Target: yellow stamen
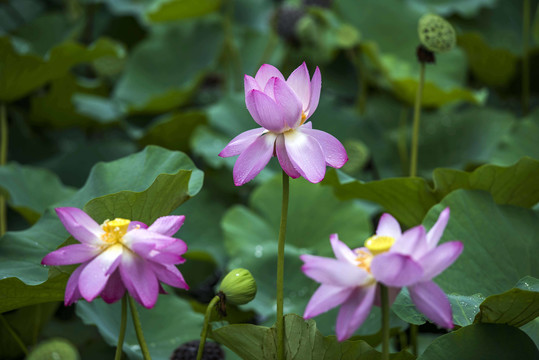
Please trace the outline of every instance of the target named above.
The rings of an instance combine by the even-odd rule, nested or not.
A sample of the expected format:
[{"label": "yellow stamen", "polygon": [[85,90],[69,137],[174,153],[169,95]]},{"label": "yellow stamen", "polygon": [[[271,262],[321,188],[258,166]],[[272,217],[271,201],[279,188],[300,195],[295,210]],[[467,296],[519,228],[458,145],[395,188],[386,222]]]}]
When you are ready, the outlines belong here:
[{"label": "yellow stamen", "polygon": [[300,126],[303,125],[303,124],[307,118],[307,115],[302,111],[301,117]]},{"label": "yellow stamen", "polygon": [[357,255],[356,262],[357,260],[357,265],[360,269],[361,268],[370,273],[371,272],[370,267],[373,257],[373,255],[365,251],[360,249],[356,249],[355,251]]},{"label": "yellow stamen", "polygon": [[365,242],[365,247],[370,250],[373,255],[375,256],[381,253],[386,252],[391,248],[395,241],[394,237],[387,236],[383,236],[375,235],[368,238]]},{"label": "yellow stamen", "polygon": [[103,223],[102,227],[105,232],[102,236],[102,240],[108,243],[113,244],[120,242],[127,231],[129,225],[131,221],[127,219],[117,218],[111,221],[107,220]]}]

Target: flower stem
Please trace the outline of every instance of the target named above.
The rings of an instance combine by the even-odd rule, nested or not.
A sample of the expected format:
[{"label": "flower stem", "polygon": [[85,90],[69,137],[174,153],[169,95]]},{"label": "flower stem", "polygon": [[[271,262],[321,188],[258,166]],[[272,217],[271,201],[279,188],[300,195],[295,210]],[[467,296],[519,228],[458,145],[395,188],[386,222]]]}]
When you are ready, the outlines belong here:
[{"label": "flower stem", "polygon": [[[6,111],[6,107],[5,103],[0,103],[0,166],[2,166],[6,163],[7,159],[8,141],[8,129]],[[5,199],[4,195],[0,195],[0,237],[7,231],[7,225],[6,210]]]},{"label": "flower stem", "polygon": [[389,322],[389,313],[390,309],[389,304],[388,288],[380,283],[381,306],[382,314],[382,360],[388,360],[389,358],[390,323]]},{"label": "flower stem", "polygon": [[126,294],[125,294],[122,299],[121,312],[121,319],[120,330],[118,338],[117,348],[116,349],[115,360],[120,360],[122,356],[122,351],[125,335],[127,316],[127,299],[128,295]]},{"label": "flower stem", "polygon": [[203,356],[204,348],[207,336],[207,333],[209,326],[212,310],[215,306],[220,300],[220,296],[215,296],[210,302],[207,307],[205,315],[204,323],[198,350],[197,355],[197,360],[201,360]]},{"label": "flower stem", "polygon": [[410,164],[410,177],[415,177],[417,174],[417,166],[418,148],[419,128],[421,108],[421,104],[423,88],[424,84],[425,72],[425,63],[420,61],[420,74],[414,109],[413,128],[412,144]]},{"label": "flower stem", "polygon": [[284,274],[284,259],[285,241],[289,196],[289,177],[283,170],[282,184],[283,182],[282,201],[281,216],[278,243],[277,275],[277,341],[278,359],[280,360],[284,359],[284,329],[283,304],[284,296],[283,292]]},{"label": "flower stem", "polygon": [[417,356],[418,354],[418,340],[417,342],[418,334],[418,325],[412,324],[410,324],[410,344],[412,351],[413,354]]},{"label": "flower stem", "polygon": [[141,348],[142,353],[145,360],[152,360],[146,343],[144,337],[141,324],[135,303],[132,297],[126,294],[128,298],[132,317],[135,330],[138,341]]},{"label": "flower stem", "polygon": [[26,356],[28,355],[28,351],[23,341],[22,340],[8,322],[1,313],[0,316],[0,321],[5,327],[10,334],[14,339]]},{"label": "flower stem", "polygon": [[530,22],[530,0],[523,0],[523,49],[522,72],[522,107],[523,115],[527,114],[529,110],[530,86],[530,76],[529,53]]}]

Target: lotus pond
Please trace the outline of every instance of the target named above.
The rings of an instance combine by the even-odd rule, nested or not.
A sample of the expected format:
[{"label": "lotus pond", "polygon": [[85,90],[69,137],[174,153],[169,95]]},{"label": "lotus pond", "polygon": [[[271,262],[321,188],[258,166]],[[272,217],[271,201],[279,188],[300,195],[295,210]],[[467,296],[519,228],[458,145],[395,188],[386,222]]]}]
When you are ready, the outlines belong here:
[{"label": "lotus pond", "polygon": [[0,359],[148,359],[345,360],[539,359],[539,0],[2,0],[0,12]]}]

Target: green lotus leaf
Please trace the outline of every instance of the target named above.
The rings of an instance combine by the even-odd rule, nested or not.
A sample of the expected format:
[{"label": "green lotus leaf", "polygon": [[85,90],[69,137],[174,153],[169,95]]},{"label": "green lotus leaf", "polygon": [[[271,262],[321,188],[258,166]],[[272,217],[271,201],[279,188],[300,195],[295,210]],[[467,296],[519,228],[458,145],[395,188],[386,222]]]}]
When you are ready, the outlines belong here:
[{"label": "green lotus leaf", "polygon": [[[284,346],[285,358],[299,360],[327,360],[334,359],[351,360],[355,359],[378,360],[382,358],[381,353],[372,348],[367,342],[360,340],[350,340],[338,342],[334,336],[324,336],[318,331],[314,320],[305,320],[296,314],[289,314],[284,316],[285,340]],[[248,360],[268,360],[277,358],[277,331],[275,325],[271,328],[247,324],[225,326],[211,332],[211,337],[217,341],[227,346],[243,359]],[[415,357],[406,351],[390,354],[390,359],[397,360],[414,359]]]},{"label": "green lotus leaf", "polygon": [[54,204],[70,197],[76,190],[65,186],[55,174],[45,169],[30,166],[26,166],[15,163],[10,163],[0,167],[0,188],[3,193],[7,195],[7,201],[10,207],[18,212],[31,224],[36,222],[47,208]]}]

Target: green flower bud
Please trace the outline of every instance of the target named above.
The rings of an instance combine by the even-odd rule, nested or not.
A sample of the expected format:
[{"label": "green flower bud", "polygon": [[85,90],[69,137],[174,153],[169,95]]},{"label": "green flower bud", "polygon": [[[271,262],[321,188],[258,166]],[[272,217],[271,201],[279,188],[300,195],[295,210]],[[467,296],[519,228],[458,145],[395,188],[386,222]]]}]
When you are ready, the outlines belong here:
[{"label": "green flower bud", "polygon": [[256,294],[257,290],[256,282],[251,274],[247,269],[239,268],[231,271],[225,276],[221,283],[219,290],[225,294],[227,302],[236,305],[240,305],[245,304],[253,300]]},{"label": "green flower bud", "polygon": [[418,32],[421,44],[429,50],[433,52],[445,52],[450,50],[456,45],[456,36],[455,31],[451,24],[441,17],[433,14],[426,14],[420,18],[418,25]]},{"label": "green flower bud", "polygon": [[48,360],[52,359],[65,360],[79,360],[80,358],[79,354],[76,347],[67,340],[60,338],[54,338],[45,341],[41,343],[28,355],[27,360]]}]

